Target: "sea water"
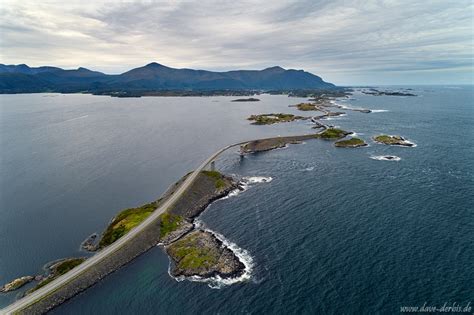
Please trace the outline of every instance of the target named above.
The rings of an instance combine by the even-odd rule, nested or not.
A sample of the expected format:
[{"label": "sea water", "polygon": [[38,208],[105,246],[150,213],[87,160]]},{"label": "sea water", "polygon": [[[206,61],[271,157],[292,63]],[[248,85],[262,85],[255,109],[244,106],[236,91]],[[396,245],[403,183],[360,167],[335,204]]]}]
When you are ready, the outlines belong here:
[{"label": "sea water", "polygon": [[[356,91],[350,100],[335,101],[348,107],[372,109],[370,114],[346,110],[347,116],[333,118],[325,122],[354,132],[370,146],[356,149],[335,148],[331,142],[315,140],[277,150],[241,157],[235,149],[227,152],[216,163],[217,169],[242,179],[245,190],[213,203],[198,219],[202,227],[216,233],[240,252],[240,258],[251,264],[249,276],[236,283],[178,281],[168,275],[169,259],[160,247],[156,247],[79,295],[54,310],[52,314],[237,313],[301,313],[352,314],[397,313],[405,306],[466,304],[473,299],[474,275],[474,195],[473,87],[410,87],[417,97],[370,96]],[[92,232],[100,232],[118,210],[155,200],[166,188],[220,147],[242,140],[270,136],[312,132],[307,121],[267,126],[252,126],[244,119],[251,114],[278,112],[303,113],[287,106],[305,100],[278,96],[261,95],[262,102],[232,103],[230,97],[120,99],[86,95],[1,95],[1,162],[0,281],[5,282],[19,276],[39,273],[43,264],[54,259],[85,254],[79,250],[79,243]],[[375,143],[370,138],[381,133],[402,135],[417,147],[391,147]],[[16,293],[1,296],[3,305],[10,304]],[[388,155],[399,157],[398,161],[373,158]]]}]

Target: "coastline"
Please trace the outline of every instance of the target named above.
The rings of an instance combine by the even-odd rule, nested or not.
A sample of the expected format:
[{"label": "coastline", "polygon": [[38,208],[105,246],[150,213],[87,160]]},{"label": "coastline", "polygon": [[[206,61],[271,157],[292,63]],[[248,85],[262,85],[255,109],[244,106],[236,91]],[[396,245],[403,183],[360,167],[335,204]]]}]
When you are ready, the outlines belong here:
[{"label": "coastline", "polygon": [[[228,149],[237,145],[241,146],[241,153],[245,154],[261,152],[281,148],[291,144],[300,144],[303,140],[314,139],[321,139],[334,140],[342,138],[351,133],[341,130],[340,134],[326,138],[321,135],[328,131],[337,130],[321,124],[324,130],[320,133],[295,136],[275,137],[253,140],[231,145],[221,149],[218,153],[207,160],[207,163],[212,162],[219,154]],[[82,282],[74,284],[75,288],[66,288],[71,290],[63,296],[59,295],[54,297],[55,301],[50,301],[49,307],[47,301],[42,307],[40,302],[34,304],[38,304],[42,313],[41,308],[48,310],[56,306],[92,285],[110,273],[118,269],[139,255],[145,252],[153,246],[159,243],[161,239],[159,237],[157,241],[149,241],[154,244],[137,251],[131,251],[123,256],[117,256],[120,262],[110,262],[109,266],[99,272],[100,276],[89,275],[90,277]],[[230,194],[231,190],[222,195],[217,197],[206,204],[194,215],[188,217],[192,219],[196,217],[213,201],[217,199],[224,198]],[[180,238],[184,235],[189,233],[189,231],[179,237]],[[174,184],[177,188],[180,185]],[[213,278],[209,276],[207,279]]]}]

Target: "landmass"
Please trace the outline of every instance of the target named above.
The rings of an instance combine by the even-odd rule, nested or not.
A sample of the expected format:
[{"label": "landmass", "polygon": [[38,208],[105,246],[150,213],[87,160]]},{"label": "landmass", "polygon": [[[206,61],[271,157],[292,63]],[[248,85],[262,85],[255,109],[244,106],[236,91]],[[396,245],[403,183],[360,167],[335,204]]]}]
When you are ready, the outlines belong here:
[{"label": "landmass", "polygon": [[335,128],[329,128],[320,133],[316,134],[316,138],[326,139],[327,140],[331,140],[340,139],[345,137],[348,135],[352,134],[352,132],[349,132],[341,129]]},{"label": "landmass", "polygon": [[335,146],[337,147],[354,148],[358,147],[367,146],[367,145],[362,139],[358,138],[350,138],[352,139],[344,140],[343,140],[335,142]]},{"label": "landmass", "polygon": [[192,193],[185,195],[174,206],[161,216],[160,241],[173,262],[174,266],[170,273],[174,276],[198,276],[207,278],[218,275],[222,278],[236,277],[243,273],[245,266],[232,251],[223,245],[212,233],[195,228],[193,222],[206,208],[213,201],[223,197],[233,190],[239,188],[239,184],[230,177],[224,175],[217,171],[201,171],[200,185],[193,188]]},{"label": "landmass", "polygon": [[316,104],[310,103],[299,103],[301,104],[293,105],[298,109],[302,111],[314,111],[318,110],[318,107],[317,109]]},{"label": "landmass", "polygon": [[313,139],[317,138],[317,134],[310,134],[308,135],[295,136],[277,137],[262,139],[254,140],[241,145],[241,154],[246,154],[267,151],[279,148],[283,148],[289,144],[300,144],[303,140]]},{"label": "landmass", "polygon": [[411,147],[415,145],[402,137],[397,135],[393,136],[387,135],[379,135],[374,137],[373,136],[374,141],[384,144],[389,145],[394,145]]},{"label": "landmass", "polygon": [[174,266],[170,273],[175,277],[184,276],[197,276],[205,278],[216,276],[223,278],[227,278],[240,276],[243,272],[245,267],[243,263],[238,259],[232,251],[223,245],[221,241],[210,232],[199,230],[195,230],[168,246],[166,251],[173,261]]},{"label": "landmass", "polygon": [[149,203],[139,207],[126,209],[121,212],[114,218],[105,231],[102,235],[101,239],[99,243],[99,249],[108,246],[127,233],[133,228],[135,227],[148,217],[158,206],[161,200],[159,200]]},{"label": "landmass", "polygon": [[266,114],[252,115],[246,119],[252,121],[253,121],[252,124],[257,125],[268,125],[278,123],[289,122],[297,120],[303,120],[310,119],[310,117],[296,116],[298,115],[279,113],[270,113],[272,114]]},{"label": "landmass", "polygon": [[31,276],[24,276],[19,278],[18,278],[8,283],[7,283],[0,288],[0,292],[6,293],[12,291],[16,290],[30,282],[34,280],[35,277]]},{"label": "landmass", "polygon": [[[128,238],[115,249],[86,269],[82,268],[81,273],[66,282],[54,291],[22,310],[28,313],[45,312],[89,287],[109,274],[156,245],[162,246],[169,256],[172,263],[170,274],[176,277],[186,277],[195,276],[205,278],[217,276],[224,279],[238,276],[245,272],[245,265],[233,251],[229,248],[214,234],[195,225],[195,219],[215,200],[225,196],[235,189],[242,189],[235,180],[214,170],[192,172],[193,180],[185,190],[180,190],[179,198],[173,198],[173,203],[167,202],[191,173],[186,175],[168,189],[162,197],[154,201],[138,207],[125,209],[113,218],[100,237],[95,233],[89,236],[82,244],[83,249],[92,251],[105,249],[131,231],[148,218],[159,208],[162,214],[153,216],[153,220],[142,226],[138,233]],[[339,140],[352,133],[347,131],[322,124],[313,117],[312,121],[325,129],[320,133],[295,136],[269,138],[250,141],[241,145],[241,153],[244,154],[270,150],[283,147],[289,144],[297,144],[309,139]],[[50,272],[41,279],[37,286],[28,292],[33,292],[82,263],[86,258],[73,258],[58,262],[49,267]],[[252,120],[261,124],[270,124],[311,118],[288,114],[272,114],[252,115]],[[325,95],[314,93],[315,107],[334,106]],[[359,138],[335,142],[361,146]],[[328,110],[324,111],[327,116],[336,115]],[[164,202],[168,205],[166,209],[161,206]]]},{"label": "landmass", "polygon": [[76,69],[67,70],[56,67],[30,67],[24,64],[18,65],[8,65],[0,64],[0,93],[31,93],[46,92],[69,93],[88,93],[121,97],[133,97],[163,95],[162,93],[203,93],[207,95],[212,91],[220,91],[227,95],[244,91],[248,95],[249,90],[266,91],[277,89],[295,90],[302,89],[323,89],[327,90],[336,89],[336,85],[324,81],[321,77],[302,70],[286,69],[276,66],[260,70],[239,70],[220,72],[201,70],[172,68],[158,63],[153,62],[141,67],[136,68],[117,75],[110,75],[80,67]]},{"label": "landmass", "polygon": [[[177,241],[185,238],[188,234],[192,236],[191,241],[187,246],[186,258],[179,258],[173,250],[172,262],[177,264],[176,275],[219,275],[224,278],[236,276],[244,272],[243,264],[233,252],[222,244],[214,235],[210,236],[207,232],[196,228],[192,222],[215,200],[223,197],[235,189],[239,189],[239,184],[232,178],[215,171],[200,171],[197,177],[192,183],[168,209],[155,220],[141,230],[139,234],[128,240],[117,250],[110,253],[91,267],[86,269],[62,286],[23,309],[18,313],[44,313],[91,286],[138,256],[157,245],[162,245],[166,251]],[[189,174],[187,174],[167,190],[160,199],[140,207],[126,209],[116,216],[102,234],[101,239],[101,249],[105,248],[127,234],[134,227],[127,229],[132,225],[136,226],[149,216],[148,212],[156,210],[155,206],[162,203],[173,195]],[[42,281],[34,288],[28,291],[28,294],[40,288],[83,262],[86,258],[72,258],[53,263],[48,269],[50,273],[42,277]],[[222,257],[216,260],[203,259],[200,255],[193,255],[193,253],[208,253],[208,255],[220,253]],[[180,242],[174,249],[180,247]],[[194,243],[195,247],[189,245]]]},{"label": "landmass", "polygon": [[69,258],[60,260],[48,267],[48,274],[33,288],[27,291],[26,294],[33,292],[49,283],[58,277],[66,273],[86,260],[85,256],[78,258]]},{"label": "landmass", "polygon": [[233,102],[257,102],[261,100],[257,98],[240,98],[242,99],[237,99],[231,101]]},{"label": "landmass", "polygon": [[24,294],[28,294],[35,291],[40,288],[52,281],[61,275],[67,272],[83,262],[87,258],[82,257],[78,258],[69,258],[58,260],[48,264],[48,266],[46,269],[46,274],[42,274],[34,276],[24,276],[16,279],[6,284],[1,288],[0,287],[0,292],[4,292],[4,293],[16,290],[33,281],[38,281],[37,285],[31,289],[25,292]]},{"label": "landmass", "polygon": [[418,96],[412,93],[409,93],[397,91],[383,91],[375,89],[370,89],[368,90],[364,90],[361,92],[368,95],[379,96],[384,96],[382,95],[389,96]]},{"label": "landmass", "polygon": [[[227,177],[216,171],[202,171],[195,183],[187,193],[172,207],[160,216],[159,244],[163,245],[175,264],[173,275],[179,276],[184,275],[189,276],[194,275],[206,277],[218,274],[222,277],[229,277],[243,272],[243,264],[239,262],[237,257],[210,233],[195,229],[193,222],[211,202],[226,195],[233,189],[237,189],[238,185],[231,177]],[[119,213],[111,222],[103,234],[98,248],[110,245],[148,217],[159,205],[164,200],[161,198],[156,201],[140,207],[127,209]],[[168,195],[173,194],[169,191]]]},{"label": "landmass", "polygon": [[276,137],[263,139],[254,140],[241,145],[241,154],[246,154],[267,151],[279,148],[283,148],[289,144],[300,144],[305,140],[316,139],[335,140],[343,138],[348,135],[352,133],[341,129],[333,128],[328,128],[322,132],[314,134],[311,134],[296,136]]}]

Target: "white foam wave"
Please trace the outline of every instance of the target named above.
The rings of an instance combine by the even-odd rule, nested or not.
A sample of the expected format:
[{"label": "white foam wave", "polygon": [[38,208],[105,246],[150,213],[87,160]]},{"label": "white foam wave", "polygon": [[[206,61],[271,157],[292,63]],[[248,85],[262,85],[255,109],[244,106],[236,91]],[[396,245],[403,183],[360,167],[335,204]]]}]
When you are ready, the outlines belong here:
[{"label": "white foam wave", "polygon": [[337,104],[335,105],[339,105],[341,109],[351,110],[356,109],[356,108],[343,104]]},{"label": "white foam wave", "polygon": [[247,281],[251,279],[254,264],[253,259],[249,252],[227,239],[222,235],[209,229],[205,228],[203,222],[197,219],[195,222],[196,227],[201,229],[212,234],[223,243],[224,246],[231,250],[234,254],[244,265],[244,272],[240,276],[232,278],[223,278],[218,275],[209,278],[205,278],[198,276],[184,277],[186,276],[175,277],[171,275],[171,260],[168,268],[168,272],[170,276],[179,282],[186,280],[197,282],[207,283],[209,287],[213,289],[217,289],[237,283]]},{"label": "white foam wave", "polygon": [[252,177],[243,177],[239,183],[239,188],[236,189],[232,191],[220,200],[224,200],[238,195],[242,192],[247,190],[248,188],[254,186],[251,184],[267,183],[272,181],[273,179],[272,177],[256,176]]},{"label": "white foam wave", "polygon": [[250,184],[255,183],[261,183],[270,182],[274,179],[271,177],[255,176],[253,177],[243,177],[243,180]]},{"label": "white foam wave", "polygon": [[371,156],[370,158],[375,160],[384,161],[400,161],[401,159],[401,158],[397,156],[393,156],[389,155],[387,156],[384,155],[380,156]]},{"label": "white foam wave", "polygon": [[313,171],[314,169],[314,167],[308,167],[303,170],[305,171]]},{"label": "white foam wave", "polygon": [[371,112],[374,113],[389,112],[389,110],[381,109],[371,109]]}]

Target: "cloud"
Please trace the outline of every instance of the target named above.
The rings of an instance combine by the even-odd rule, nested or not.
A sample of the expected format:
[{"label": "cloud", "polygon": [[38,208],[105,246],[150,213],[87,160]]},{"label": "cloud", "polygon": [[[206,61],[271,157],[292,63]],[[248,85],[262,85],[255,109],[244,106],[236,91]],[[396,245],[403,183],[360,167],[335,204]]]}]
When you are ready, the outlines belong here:
[{"label": "cloud", "polygon": [[[474,6],[470,0],[446,1],[351,1],[336,0],[330,1],[275,1],[269,2],[245,1],[155,2],[151,1],[99,2],[72,1],[67,5],[53,1],[40,2],[3,0],[0,10],[3,18],[0,24],[0,57],[2,63],[25,63],[33,65],[53,65],[70,68],[84,66],[107,72],[117,73],[154,61],[171,66],[214,70],[253,69],[276,65],[308,70],[337,83],[411,83],[410,78],[423,78],[423,74],[436,82],[436,72],[443,73],[445,79],[463,82],[472,80],[473,62],[473,22]],[[412,76],[413,71],[419,71],[420,75]],[[397,82],[391,82],[389,77],[396,78]]]}]

